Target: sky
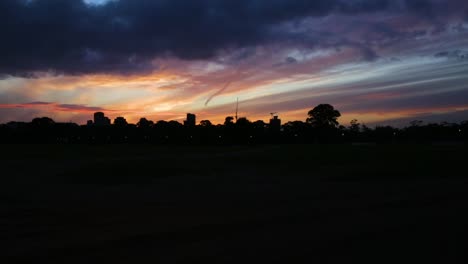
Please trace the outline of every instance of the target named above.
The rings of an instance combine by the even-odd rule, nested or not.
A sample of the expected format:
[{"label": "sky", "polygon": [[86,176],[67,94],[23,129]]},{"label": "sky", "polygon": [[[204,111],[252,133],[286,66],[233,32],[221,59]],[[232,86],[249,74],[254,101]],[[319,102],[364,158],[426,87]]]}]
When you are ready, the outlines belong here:
[{"label": "sky", "polygon": [[225,117],[234,115],[237,97],[239,101],[239,115],[252,120],[268,120],[271,113],[277,112],[283,122],[306,119],[309,110],[321,103],[329,103],[341,112],[340,124],[347,125],[352,118],[366,124],[407,124],[412,120],[460,122],[468,119],[468,1],[462,0],[162,0],[0,0],[0,124],[12,121],[29,121],[36,117],[47,116],[58,122],[86,123],[96,111],[102,111],[111,118],[122,116],[135,124],[142,116],[152,120],[184,120],[186,113],[195,113],[198,120],[208,119],[215,123],[222,123]]}]

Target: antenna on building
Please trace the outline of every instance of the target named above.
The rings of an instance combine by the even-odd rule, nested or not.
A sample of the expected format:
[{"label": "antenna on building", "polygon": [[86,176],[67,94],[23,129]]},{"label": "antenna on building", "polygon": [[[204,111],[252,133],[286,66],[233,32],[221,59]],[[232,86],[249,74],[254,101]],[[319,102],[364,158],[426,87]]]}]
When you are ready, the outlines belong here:
[{"label": "antenna on building", "polygon": [[236,109],[235,116],[236,123],[237,122],[238,116],[238,103],[239,101],[237,97]]}]

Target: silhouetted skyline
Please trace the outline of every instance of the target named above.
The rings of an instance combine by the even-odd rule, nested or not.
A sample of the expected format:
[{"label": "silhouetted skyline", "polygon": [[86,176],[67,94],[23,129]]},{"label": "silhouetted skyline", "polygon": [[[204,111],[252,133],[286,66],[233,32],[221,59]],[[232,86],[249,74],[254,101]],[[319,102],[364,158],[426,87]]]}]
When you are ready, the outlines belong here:
[{"label": "silhouetted skyline", "polygon": [[160,120],[155,122],[143,117],[135,124],[128,123],[125,117],[116,117],[113,122],[102,112],[94,112],[94,120],[88,120],[86,125],[80,125],[73,123],[57,123],[49,117],[34,118],[31,122],[10,122],[6,124],[0,124],[0,142],[9,143],[114,143],[176,144],[192,145],[209,144],[276,144],[291,143],[295,144],[310,143],[405,143],[466,142],[468,138],[468,120],[460,123],[425,123],[420,120],[413,120],[405,128],[397,128],[390,126],[369,127],[354,119],[347,125],[339,123],[338,119],[341,115],[340,111],[329,104],[320,104],[308,111],[306,121],[290,121],[283,124],[277,113],[272,112],[268,123],[261,120],[252,121],[245,117],[236,118],[232,116],[226,116],[223,124],[214,124],[209,120],[201,120],[198,124],[196,115],[192,113],[187,113],[186,120],[182,123],[172,120]]}]

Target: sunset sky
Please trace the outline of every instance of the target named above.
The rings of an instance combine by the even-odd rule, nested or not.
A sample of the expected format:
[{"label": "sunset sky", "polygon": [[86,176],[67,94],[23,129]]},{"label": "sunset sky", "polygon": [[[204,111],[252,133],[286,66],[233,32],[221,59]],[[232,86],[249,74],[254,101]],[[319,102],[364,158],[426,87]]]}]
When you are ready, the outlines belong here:
[{"label": "sunset sky", "polygon": [[33,117],[48,116],[59,122],[85,123],[98,110],[110,117],[124,116],[132,123],[143,117],[153,120],[184,120],[186,112],[197,113],[197,120],[208,119],[215,123],[222,122],[226,116],[233,115],[239,97],[239,115],[253,120],[269,120],[271,112],[278,112],[283,122],[306,119],[308,110],[321,103],[330,103],[342,113],[340,123],[346,125],[354,118],[365,124],[402,124],[419,118],[428,122],[468,120],[468,1],[460,0],[186,0],[0,0],[0,123],[11,121],[30,121]]}]

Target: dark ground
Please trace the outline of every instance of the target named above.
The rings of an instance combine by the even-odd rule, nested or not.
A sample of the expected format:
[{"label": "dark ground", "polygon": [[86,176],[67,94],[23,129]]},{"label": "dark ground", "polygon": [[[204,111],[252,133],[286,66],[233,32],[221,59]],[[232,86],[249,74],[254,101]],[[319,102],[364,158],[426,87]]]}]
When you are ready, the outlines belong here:
[{"label": "dark ground", "polygon": [[133,145],[93,146],[1,145],[0,214],[1,263],[242,263],[246,262],[267,263],[354,263],[369,259],[375,263],[395,262],[429,263],[465,263],[467,224],[467,175],[468,149],[464,146],[395,145],[371,146],[328,145],[232,147],[169,147]]}]

